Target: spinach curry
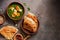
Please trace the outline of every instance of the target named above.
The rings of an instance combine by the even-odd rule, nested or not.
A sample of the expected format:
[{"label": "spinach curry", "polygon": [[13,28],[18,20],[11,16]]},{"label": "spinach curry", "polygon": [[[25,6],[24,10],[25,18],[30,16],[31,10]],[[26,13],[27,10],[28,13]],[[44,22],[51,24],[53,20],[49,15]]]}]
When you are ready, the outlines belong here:
[{"label": "spinach curry", "polygon": [[8,16],[14,20],[18,20],[22,17],[24,13],[24,9],[22,5],[15,3],[11,4],[8,8]]}]

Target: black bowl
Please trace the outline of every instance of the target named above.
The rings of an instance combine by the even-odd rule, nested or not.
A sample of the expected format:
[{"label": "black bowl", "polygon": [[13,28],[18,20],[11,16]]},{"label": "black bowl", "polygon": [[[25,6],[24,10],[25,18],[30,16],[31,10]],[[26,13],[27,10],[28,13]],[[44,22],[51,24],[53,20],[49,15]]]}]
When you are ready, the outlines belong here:
[{"label": "black bowl", "polygon": [[[16,2],[12,2],[12,3],[8,5],[7,12],[8,17],[13,20],[15,21],[16,20],[20,20],[22,18],[26,11],[25,10],[25,6],[24,8],[23,4]],[[8,10],[9,6],[13,5],[11,4],[17,4],[21,6],[22,6],[24,12],[23,13],[22,17],[21,17],[17,19],[15,19],[9,16],[8,14]]]}]

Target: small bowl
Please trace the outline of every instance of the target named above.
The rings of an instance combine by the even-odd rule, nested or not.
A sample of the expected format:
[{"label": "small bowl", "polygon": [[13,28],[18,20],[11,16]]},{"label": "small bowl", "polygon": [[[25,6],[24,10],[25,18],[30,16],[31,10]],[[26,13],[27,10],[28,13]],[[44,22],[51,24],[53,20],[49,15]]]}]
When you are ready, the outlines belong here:
[{"label": "small bowl", "polygon": [[3,23],[0,24],[1,26],[5,21],[5,16],[2,14],[0,14],[0,16],[2,16],[4,20],[3,19]]},{"label": "small bowl", "polygon": [[14,37],[13,40],[23,40],[23,38],[22,34],[17,33]]},{"label": "small bowl", "polygon": [[[7,12],[8,17],[13,20],[16,21],[16,20],[20,20],[24,15],[26,11],[25,10],[25,6],[24,8],[23,4],[16,2],[12,2],[12,3],[8,5]],[[9,6],[13,5],[11,4],[17,4],[22,6],[23,10],[24,11],[22,16],[20,18],[16,19],[13,18],[8,15],[8,10]]]}]

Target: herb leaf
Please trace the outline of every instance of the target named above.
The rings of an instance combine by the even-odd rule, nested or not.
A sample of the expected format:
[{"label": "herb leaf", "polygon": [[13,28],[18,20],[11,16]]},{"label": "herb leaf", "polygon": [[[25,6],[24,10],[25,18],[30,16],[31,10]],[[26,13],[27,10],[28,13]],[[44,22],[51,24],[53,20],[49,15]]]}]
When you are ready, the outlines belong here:
[{"label": "herb leaf", "polygon": [[25,4],[23,5],[27,7],[28,11],[30,11],[30,7],[29,6],[28,8],[26,3],[22,3]]},{"label": "herb leaf", "polygon": [[30,7],[26,8],[29,10],[27,11],[30,11]]},{"label": "herb leaf", "polygon": [[22,3],[26,6],[28,5],[26,3]]}]

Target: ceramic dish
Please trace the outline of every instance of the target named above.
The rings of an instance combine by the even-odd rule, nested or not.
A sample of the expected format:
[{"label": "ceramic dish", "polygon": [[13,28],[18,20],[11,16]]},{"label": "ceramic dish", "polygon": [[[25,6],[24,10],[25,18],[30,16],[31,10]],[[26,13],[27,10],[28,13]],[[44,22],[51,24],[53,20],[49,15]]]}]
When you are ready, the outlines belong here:
[{"label": "ceramic dish", "polygon": [[[2,21],[0,23],[1,26],[5,22],[5,16],[3,14],[0,14],[0,17],[2,17],[2,18],[0,18],[0,21]],[[1,23],[2,22],[2,23]]]},{"label": "ceramic dish", "polygon": [[22,34],[18,33],[14,36],[13,40],[23,40],[23,38]]},{"label": "ceramic dish", "polygon": [[12,2],[11,5],[10,3],[7,9],[7,15],[8,15],[10,19],[15,20],[20,20],[23,16],[25,12],[25,10],[24,6],[20,3],[16,2]]}]

